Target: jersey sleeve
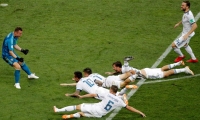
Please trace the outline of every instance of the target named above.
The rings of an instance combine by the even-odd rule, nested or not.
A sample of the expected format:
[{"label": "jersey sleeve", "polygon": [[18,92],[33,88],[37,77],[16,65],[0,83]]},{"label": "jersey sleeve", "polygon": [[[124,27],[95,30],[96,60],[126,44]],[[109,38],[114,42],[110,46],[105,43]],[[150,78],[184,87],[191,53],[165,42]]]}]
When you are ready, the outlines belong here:
[{"label": "jersey sleeve", "polygon": [[189,23],[191,24],[195,23],[195,20],[193,14],[192,13],[187,16],[188,18]]},{"label": "jersey sleeve", "polygon": [[7,39],[7,44],[9,51],[13,51],[13,37],[9,37],[5,38]]},{"label": "jersey sleeve", "polygon": [[126,107],[127,106],[123,100],[120,100],[120,102],[119,106],[122,107]]},{"label": "jersey sleeve", "polygon": [[76,85],[76,90],[78,90],[82,91],[82,83],[81,85],[82,81],[79,81]]},{"label": "jersey sleeve", "polygon": [[[106,94],[103,92],[102,93],[98,93],[97,96],[98,98],[102,99],[106,98],[104,97],[108,94],[104,95]],[[103,93],[104,93],[104,94],[103,95]]]}]

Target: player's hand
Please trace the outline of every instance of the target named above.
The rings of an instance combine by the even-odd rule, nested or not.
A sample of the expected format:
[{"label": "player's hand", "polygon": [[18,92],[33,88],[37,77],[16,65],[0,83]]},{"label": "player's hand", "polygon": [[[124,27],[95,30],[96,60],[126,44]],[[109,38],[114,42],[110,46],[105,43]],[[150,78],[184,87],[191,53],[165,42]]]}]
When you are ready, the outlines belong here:
[{"label": "player's hand", "polygon": [[17,57],[16,59],[20,62],[24,62],[24,59],[22,58]]},{"label": "player's hand", "polygon": [[174,28],[178,27],[179,26],[178,22],[177,24],[175,24]]},{"label": "player's hand", "polygon": [[67,97],[71,95],[67,93],[64,95],[67,96]]},{"label": "player's hand", "polygon": [[184,38],[182,39],[187,40],[188,36],[187,34],[182,37]]},{"label": "player's hand", "polygon": [[147,116],[143,113],[139,114],[143,117],[145,117]]},{"label": "player's hand", "polygon": [[27,49],[21,49],[21,52],[25,54],[26,56],[28,54],[29,50]]},{"label": "player's hand", "polygon": [[78,98],[80,99],[84,98],[80,95],[78,95]]}]

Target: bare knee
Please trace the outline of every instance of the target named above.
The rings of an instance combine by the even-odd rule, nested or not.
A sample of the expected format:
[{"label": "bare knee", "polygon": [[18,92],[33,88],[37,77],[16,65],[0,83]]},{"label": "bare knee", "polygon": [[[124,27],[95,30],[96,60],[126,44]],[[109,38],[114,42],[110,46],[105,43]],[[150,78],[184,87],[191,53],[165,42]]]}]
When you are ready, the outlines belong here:
[{"label": "bare knee", "polygon": [[17,70],[21,70],[21,67],[19,63],[15,62],[13,65],[13,67]]},{"label": "bare knee", "polygon": [[171,44],[172,49],[173,48],[176,48],[176,46],[174,42]]}]

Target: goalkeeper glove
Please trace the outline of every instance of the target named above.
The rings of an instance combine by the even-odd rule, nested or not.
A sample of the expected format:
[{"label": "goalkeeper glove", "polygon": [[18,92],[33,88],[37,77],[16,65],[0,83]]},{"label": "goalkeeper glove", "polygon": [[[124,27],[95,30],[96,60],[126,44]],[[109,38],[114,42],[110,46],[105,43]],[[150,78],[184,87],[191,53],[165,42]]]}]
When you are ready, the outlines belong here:
[{"label": "goalkeeper glove", "polygon": [[27,49],[21,49],[21,52],[25,54],[25,55],[28,54],[29,50]]},{"label": "goalkeeper glove", "polygon": [[17,57],[16,59],[20,62],[24,62],[24,58],[21,58]]}]

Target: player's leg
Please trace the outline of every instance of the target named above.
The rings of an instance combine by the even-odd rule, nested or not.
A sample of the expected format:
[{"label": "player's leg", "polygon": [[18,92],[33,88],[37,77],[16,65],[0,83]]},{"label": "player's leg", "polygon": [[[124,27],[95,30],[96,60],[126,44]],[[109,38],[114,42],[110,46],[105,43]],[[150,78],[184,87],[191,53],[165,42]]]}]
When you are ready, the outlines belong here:
[{"label": "player's leg", "polygon": [[162,71],[165,71],[173,68],[177,66],[184,65],[185,65],[184,61],[178,61],[180,62],[169,64],[170,65],[166,65],[161,68]]},{"label": "player's leg", "polygon": [[127,56],[129,57],[125,57],[124,60],[124,67],[123,65],[124,69],[124,73],[129,71],[129,61],[133,59],[133,57],[131,56]]},{"label": "player's leg", "polygon": [[54,108],[54,112],[67,112],[76,110],[80,110],[81,106],[82,105],[71,105],[73,106],[68,106],[61,108],[60,109],[55,106],[52,108]]},{"label": "player's leg", "polygon": [[19,80],[20,82],[20,72],[21,68],[19,64],[16,62],[12,64],[14,65],[13,66],[15,70],[14,77],[15,75],[15,85],[14,85],[17,89],[21,89],[20,84]]},{"label": "player's leg", "polygon": [[178,62],[184,59],[185,57],[181,51],[180,48],[184,46],[185,44],[183,37],[181,35],[181,37],[175,40],[172,44],[173,45],[171,45],[175,52],[179,55],[174,61],[174,62]]},{"label": "player's leg", "polygon": [[171,75],[185,72],[185,73],[189,74],[194,75],[193,71],[188,68],[190,67],[186,66],[185,68],[177,69],[173,69],[166,71],[163,72],[163,76],[166,77],[170,76]]},{"label": "player's leg", "polygon": [[17,89],[21,89],[19,81],[20,81],[20,72],[21,68],[20,65],[19,65],[17,60],[11,56],[7,56],[3,57],[3,60],[11,66],[14,67],[15,71],[14,75],[15,77],[15,85],[14,85]]},{"label": "player's leg", "polygon": [[32,78],[37,79],[40,77],[36,76],[33,72],[32,74],[29,68],[26,64],[25,62],[19,62],[19,63],[21,66],[22,70],[26,72],[28,76],[28,78]]},{"label": "player's leg", "polygon": [[191,58],[192,59],[187,60],[187,62],[194,63],[198,62],[198,60],[195,56],[193,52],[191,47],[187,44],[187,45],[184,46],[185,50],[190,54]]},{"label": "player's leg", "polygon": [[119,75],[119,77],[120,79],[125,81],[128,77],[133,76],[131,77],[135,78],[135,71],[134,70],[130,70],[129,72]]}]

